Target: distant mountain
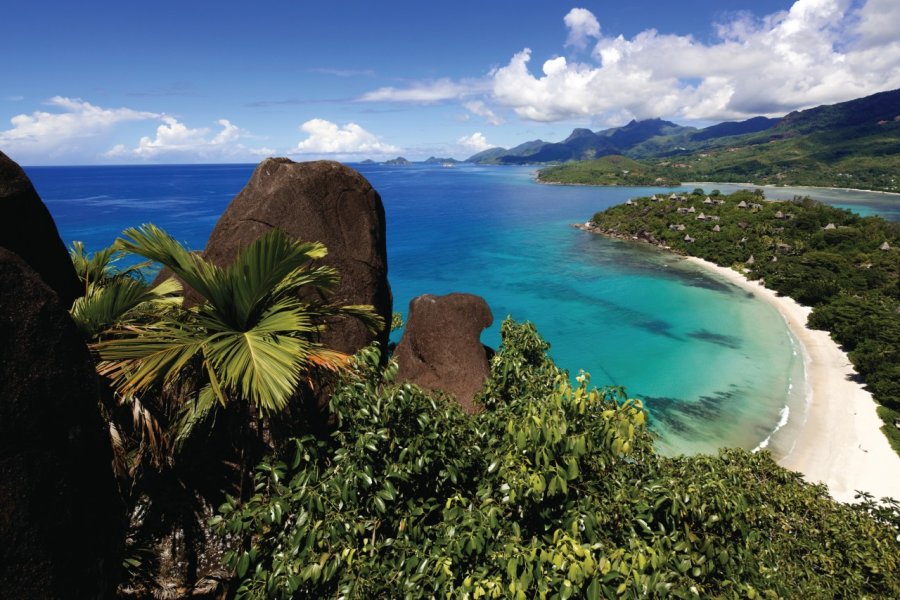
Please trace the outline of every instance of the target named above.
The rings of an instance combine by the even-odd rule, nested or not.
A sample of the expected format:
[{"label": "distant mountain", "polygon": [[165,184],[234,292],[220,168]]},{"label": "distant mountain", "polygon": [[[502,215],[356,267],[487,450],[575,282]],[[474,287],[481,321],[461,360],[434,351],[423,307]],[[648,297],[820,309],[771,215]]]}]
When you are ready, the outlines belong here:
[{"label": "distant mountain", "polygon": [[[793,112],[780,119],[756,118],[737,123],[722,123],[699,131],[689,130],[652,137],[621,152],[627,157],[639,160],[640,166],[621,167],[608,161],[570,162],[557,168],[541,170],[541,181],[630,185],[638,178],[663,181],[751,182],[757,184],[798,185],[855,188],[900,192],[900,89],[850,101]],[[579,130],[578,138],[590,138]]]},{"label": "distant mountain", "polygon": [[467,158],[464,162],[473,163],[480,163],[484,164],[491,163],[494,159],[504,155],[509,151],[505,148],[499,147],[494,147],[480,152]]},{"label": "distant mountain", "polygon": [[[660,119],[633,120],[626,125],[595,132],[585,128],[577,128],[562,142],[530,141],[509,149],[495,148],[470,156],[465,162],[488,164],[554,164],[595,159],[615,155],[622,155],[635,159],[668,159],[684,164],[687,157],[707,158],[722,151],[734,152],[737,148],[758,147],[776,141],[808,136],[816,151],[806,147],[798,149],[799,157],[808,154],[817,161],[835,160],[859,153],[875,156],[896,154],[899,141],[886,134],[885,125],[900,121],[900,89],[842,103],[793,112],[782,118],[757,117],[738,122],[723,122],[700,130]],[[772,154],[778,148],[768,148],[763,152],[772,159],[768,167],[756,169],[748,163],[735,172],[728,169],[732,176],[739,176],[743,173],[759,173],[759,177],[787,177],[785,169],[778,166],[783,157]],[[737,167],[737,157],[729,155],[718,162]],[[853,141],[871,138],[872,145],[865,147]],[[802,180],[815,179],[814,172]],[[707,168],[703,173],[716,178]],[[883,177],[879,176],[879,185],[883,185]],[[664,178],[671,179],[671,174],[667,173]]]},{"label": "distant mountain", "polygon": [[694,128],[681,126],[658,118],[639,121],[633,120],[625,126],[605,130],[598,133],[599,136],[607,137],[616,149],[625,150],[655,137],[677,135],[695,130]]},{"label": "distant mountain", "polygon": [[366,159],[362,161],[361,160],[360,164],[364,164],[368,165],[377,164],[376,161],[375,161],[371,159]]},{"label": "distant mountain", "polygon": [[384,164],[389,165],[409,165],[413,163],[403,157],[396,157],[398,158],[391,159],[384,162]]},{"label": "distant mountain", "polygon": [[494,149],[469,157],[466,162],[472,162],[486,164],[534,164],[553,163],[592,159],[608,155],[621,154],[635,145],[654,137],[679,134],[688,131],[696,131],[661,119],[650,119],[642,121],[632,121],[624,126],[596,132],[583,128],[576,128],[563,142],[546,142],[542,140],[529,141],[508,150]]},{"label": "distant mountain", "polygon": [[442,158],[431,156],[423,162],[426,164],[456,164],[462,162],[452,158]]},{"label": "distant mountain", "polygon": [[880,121],[890,122],[900,117],[900,90],[891,90],[862,98],[832,105],[826,105],[790,113],[781,120],[776,129],[781,133],[799,134],[829,131],[840,128],[878,125]]},{"label": "distant mountain", "polygon": [[690,135],[690,140],[695,141],[705,141],[719,138],[760,132],[774,127],[782,120],[777,118],[755,117],[744,121],[736,122],[725,122],[708,127]]}]

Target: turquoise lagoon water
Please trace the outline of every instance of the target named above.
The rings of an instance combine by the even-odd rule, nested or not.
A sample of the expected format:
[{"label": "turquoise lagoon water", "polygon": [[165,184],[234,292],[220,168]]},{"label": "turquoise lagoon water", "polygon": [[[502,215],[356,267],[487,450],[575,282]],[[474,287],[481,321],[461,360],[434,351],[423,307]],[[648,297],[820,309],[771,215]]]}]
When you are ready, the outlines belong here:
[{"label": "turquoise lagoon water", "polygon": [[[669,190],[536,185],[531,168],[464,165],[451,169],[434,166],[355,165],[372,183],[383,197],[388,223],[389,272],[396,310],[406,313],[409,300],[422,293],[472,292],[486,298],[496,322],[481,338],[492,347],[499,343],[499,324],[505,316],[534,322],[551,345],[553,358],[574,376],[582,369],[591,373],[593,384],[626,386],[629,395],[644,398],[662,449],[671,453],[711,452],[726,445],[752,449],[765,442],[790,411],[791,419],[804,419],[803,364],[782,319],[773,308],[742,290],[682,260],[645,245],[603,238],[574,229],[569,224],[587,220],[593,213],[637,195]],[[56,220],[65,243],[82,239],[90,250],[109,245],[123,228],[152,220],[195,249],[202,248],[217,218],[251,175],[254,165],[192,165],[176,166],[29,168],[28,172]],[[779,455],[790,450],[776,436],[769,448]]]}]

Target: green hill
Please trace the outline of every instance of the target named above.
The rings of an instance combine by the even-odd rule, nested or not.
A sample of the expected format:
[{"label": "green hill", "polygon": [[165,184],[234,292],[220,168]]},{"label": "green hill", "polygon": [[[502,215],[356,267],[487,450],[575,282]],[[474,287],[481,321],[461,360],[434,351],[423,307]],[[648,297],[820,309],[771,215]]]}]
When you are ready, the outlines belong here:
[{"label": "green hill", "polygon": [[546,168],[539,171],[538,176],[539,181],[549,183],[578,184],[638,186],[661,185],[659,186],[679,185],[678,177],[672,178],[671,170],[661,169],[652,163],[631,159],[621,155],[610,155],[598,159],[575,162]]},{"label": "green hill", "polygon": [[[753,120],[739,124],[722,124],[697,132],[680,132],[673,135],[652,137],[628,149],[624,154],[637,161],[628,170],[646,175],[650,182],[705,181],[857,188],[900,193],[900,89],[847,102],[791,113],[780,120],[776,126],[740,135],[720,135],[743,129],[764,127],[769,121]],[[547,182],[611,185],[635,185],[621,178],[613,178],[596,166],[577,162],[541,171],[538,179]]]}]

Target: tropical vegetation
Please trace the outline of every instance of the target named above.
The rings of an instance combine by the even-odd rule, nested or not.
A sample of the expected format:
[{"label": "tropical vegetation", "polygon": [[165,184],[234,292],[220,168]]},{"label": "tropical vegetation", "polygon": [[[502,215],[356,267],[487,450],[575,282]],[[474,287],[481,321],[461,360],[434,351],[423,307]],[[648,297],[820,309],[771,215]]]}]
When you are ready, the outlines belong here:
[{"label": "tropical vegetation", "polygon": [[[114,246],[89,256],[77,242],[70,253],[87,292],[70,310],[98,358],[97,371],[110,386],[101,403],[116,454],[121,487],[132,520],[126,563],[136,575],[146,579],[154,567],[150,547],[175,526],[202,536],[203,524],[195,522],[229,491],[241,498],[252,468],[277,441],[278,432],[312,417],[305,402],[336,372],[346,367],[349,356],[322,346],[318,339],[326,323],[341,317],[358,318],[372,327],[380,327],[379,319],[367,306],[340,306],[326,300],[337,282],[336,271],[317,262],[327,253],[322,244],[297,241],[278,229],[266,234],[239,253],[232,264],[222,268],[185,248],[152,224],[127,230]],[[114,266],[124,255],[141,257],[168,269],[168,276],[156,285],[146,283],[139,271],[147,262],[118,271]],[[185,299],[182,282],[191,293]]]},{"label": "tropical vegetation", "polygon": [[[311,286],[328,292],[337,274],[316,263],[326,249],[273,231],[244,250],[229,267],[218,267],[187,251],[159,229],[147,225],[127,231],[112,250],[89,256],[76,246],[72,255],[86,283],[113,290],[118,279],[141,281],[141,295],[113,294],[94,313],[83,306],[80,318],[114,395],[123,406],[138,407],[154,417],[165,460],[135,462],[126,496],[132,510],[126,558],[130,589],[150,589],[160,553],[175,553],[178,545],[213,543],[222,551],[223,577],[238,598],[502,597],[507,598],[719,597],[890,598],[900,594],[900,505],[865,496],[855,505],[835,504],[826,491],[775,465],[769,454],[727,450],[718,456],[666,457],[656,454],[642,405],[619,388],[593,389],[586,373],[573,380],[548,357],[548,345],[531,324],[503,321],[501,347],[491,360],[491,373],[478,399],[482,412],[467,416],[453,399],[394,381],[397,367],[374,345],[349,358],[319,345],[316,334],[325,316],[344,315],[378,325],[366,308],[335,306],[303,291]],[[143,283],[133,270],[112,268],[119,253],[136,254],[166,266],[181,285]],[[327,396],[328,426],[302,418],[301,390],[313,388]],[[158,529],[180,527],[185,536],[159,545]],[[135,433],[121,412],[108,414],[115,429]],[[148,443],[147,433],[125,438],[132,453]],[[214,517],[208,506],[216,497],[220,506]]]},{"label": "tropical vegetation", "polygon": [[864,217],[802,197],[789,202],[765,202],[762,190],[737,192],[729,196],[707,195],[700,188],[689,194],[637,198],[594,215],[591,222],[596,231],[625,238],[649,241],[682,254],[695,256],[745,272],[750,278],[763,280],[766,286],[814,308],[809,318],[810,327],[827,330],[848,353],[856,369],[881,405],[879,412],[885,422],[883,430],[896,450],[900,450],[900,354],[900,225],[877,217]]},{"label": "tropical vegetation", "polygon": [[656,119],[639,121],[597,132],[577,128],[564,142],[552,143],[540,141],[527,142],[509,150],[495,148],[471,157],[468,161],[501,164],[560,164],[542,169],[537,176],[540,181],[550,183],[610,185],[675,185],[684,181],[725,182],[751,182],[755,184],[852,188],[900,192],[900,89],[845,102],[791,113],[779,119],[756,118],[741,122],[722,123],[699,130]]},{"label": "tropical vegetation", "polygon": [[832,502],[823,486],[813,486],[774,464],[769,454],[727,450],[716,456],[666,458],[655,453],[642,406],[619,389],[591,389],[587,375],[579,375],[577,385],[546,356],[548,347],[531,325],[503,322],[503,341],[481,398],[485,411],[467,417],[454,402],[393,381],[394,367],[381,370],[376,349],[359,353],[330,401],[338,425],[328,437],[298,436],[258,467],[250,500],[228,499],[213,522],[220,534],[238,536],[244,544],[225,558],[238,577],[238,598],[379,598],[383,597],[536,598],[857,597],[888,598],[900,595],[900,516],[897,503],[877,504],[870,497],[853,506]]}]

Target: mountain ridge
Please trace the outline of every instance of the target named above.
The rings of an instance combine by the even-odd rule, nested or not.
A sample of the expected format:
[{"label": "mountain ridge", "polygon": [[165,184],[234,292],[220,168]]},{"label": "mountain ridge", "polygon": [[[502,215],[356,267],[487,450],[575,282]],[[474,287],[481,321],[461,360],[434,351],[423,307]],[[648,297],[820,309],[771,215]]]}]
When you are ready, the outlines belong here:
[{"label": "mountain ridge", "polygon": [[741,121],[727,121],[699,129],[678,124],[658,118],[632,121],[623,126],[610,128],[596,132],[586,128],[575,128],[569,136],[560,142],[546,142],[539,139],[526,142],[509,149],[495,147],[469,157],[464,161],[482,164],[552,164],[594,159],[619,154],[638,159],[685,155],[702,150],[720,148],[724,146],[747,146],[800,136],[831,132],[842,128],[852,139],[878,132],[872,128],[900,119],[900,90],[889,90],[849,101],[792,112],[778,119],[760,116]]}]

